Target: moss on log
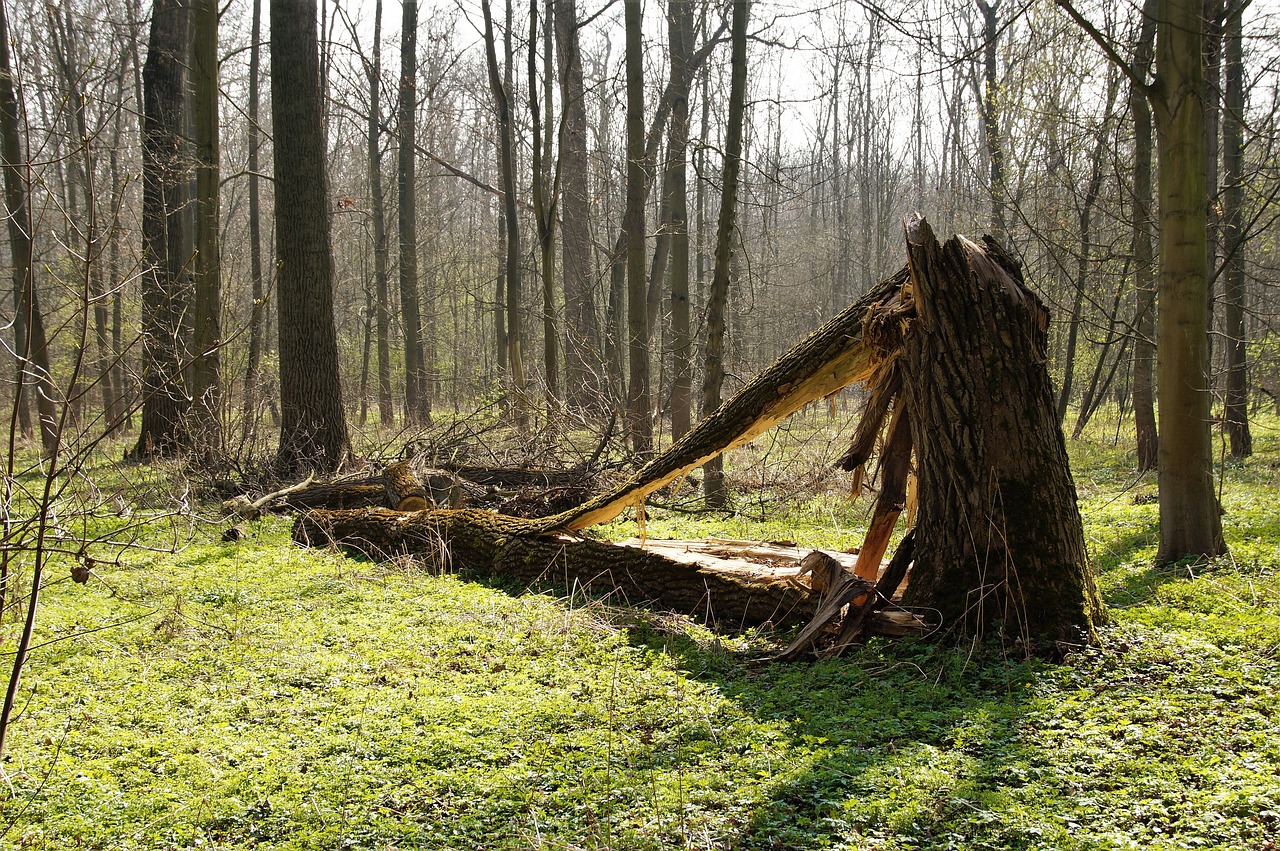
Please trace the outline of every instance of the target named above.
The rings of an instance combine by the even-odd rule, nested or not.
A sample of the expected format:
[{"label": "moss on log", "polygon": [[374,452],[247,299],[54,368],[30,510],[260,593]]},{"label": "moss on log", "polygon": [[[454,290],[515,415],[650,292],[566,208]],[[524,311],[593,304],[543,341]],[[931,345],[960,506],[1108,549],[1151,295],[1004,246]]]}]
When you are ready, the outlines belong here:
[{"label": "moss on log", "polygon": [[296,541],[311,546],[335,543],[380,559],[406,554],[433,559],[447,569],[507,577],[528,585],[546,583],[610,596],[615,603],[650,606],[686,614],[723,629],[736,629],[768,623],[782,627],[808,622],[816,611],[819,596],[786,578],[795,570],[753,569],[738,559],[721,559],[708,555],[679,560],[654,551],[541,531],[542,523],[476,509],[443,509],[404,513],[382,508],[347,511],[313,510],[296,518],[293,534]]}]

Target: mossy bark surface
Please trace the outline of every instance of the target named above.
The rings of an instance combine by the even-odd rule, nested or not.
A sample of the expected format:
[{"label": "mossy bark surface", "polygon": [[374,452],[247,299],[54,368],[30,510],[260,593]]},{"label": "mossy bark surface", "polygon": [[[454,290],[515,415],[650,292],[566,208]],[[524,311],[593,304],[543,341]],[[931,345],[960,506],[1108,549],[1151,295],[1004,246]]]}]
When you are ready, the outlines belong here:
[{"label": "mossy bark surface", "polygon": [[464,571],[482,576],[496,575],[530,585],[546,584],[603,595],[618,604],[643,605],[678,612],[729,630],[767,623],[785,627],[809,621],[816,609],[819,596],[764,571],[759,574],[731,567],[720,571],[706,562],[680,561],[638,547],[541,532],[541,522],[475,509],[439,509],[405,513],[383,508],[340,511],[313,510],[298,517],[293,534],[297,542],[312,546],[336,543],[378,559],[407,554],[434,559],[445,569]]}]

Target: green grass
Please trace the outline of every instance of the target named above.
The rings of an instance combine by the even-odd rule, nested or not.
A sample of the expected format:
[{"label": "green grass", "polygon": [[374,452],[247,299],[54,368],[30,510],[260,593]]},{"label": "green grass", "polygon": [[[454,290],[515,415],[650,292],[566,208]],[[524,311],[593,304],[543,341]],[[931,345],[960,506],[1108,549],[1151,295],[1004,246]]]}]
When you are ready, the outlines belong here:
[{"label": "green grass", "polygon": [[[131,552],[84,587],[63,580],[47,587],[33,653],[3,765],[12,790],[0,790],[0,848],[520,849],[527,848],[940,849],[1271,848],[1280,830],[1280,421],[1257,424],[1258,456],[1225,469],[1224,520],[1233,555],[1207,565],[1152,568],[1157,507],[1141,498],[1155,489],[1099,431],[1071,448],[1090,546],[1112,617],[1103,645],[1055,664],[1006,658],[991,649],[876,639],[842,660],[788,665],[750,663],[779,639],[777,635],[718,636],[681,618],[616,609],[551,593],[518,593],[404,564],[383,565],[292,546],[284,519],[260,520],[241,544],[217,543],[218,524],[184,524],[176,556]],[[866,506],[848,506],[836,481],[767,518],[751,498],[738,516],[709,518],[652,510],[647,534],[789,539],[805,545],[855,545]],[[8,620],[1,649],[11,652],[18,627]],[[634,523],[617,523],[608,534],[635,535]],[[101,479],[132,474],[104,467]]]}]

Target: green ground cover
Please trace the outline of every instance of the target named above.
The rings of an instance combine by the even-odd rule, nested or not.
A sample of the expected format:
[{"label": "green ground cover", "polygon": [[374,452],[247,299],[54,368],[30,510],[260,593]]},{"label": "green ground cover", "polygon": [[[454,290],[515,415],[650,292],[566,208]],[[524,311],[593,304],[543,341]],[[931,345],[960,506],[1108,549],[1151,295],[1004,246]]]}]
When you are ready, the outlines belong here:
[{"label": "green ground cover", "polygon": [[[241,543],[219,543],[220,524],[185,519],[177,556],[132,551],[83,587],[63,579],[69,566],[55,564],[40,614],[38,634],[3,765],[9,788],[0,787],[3,848],[468,849],[851,848],[938,849],[1275,848],[1280,819],[1280,420],[1257,424],[1258,456],[1225,468],[1224,519],[1233,555],[1210,564],[1154,569],[1154,481],[1133,476],[1131,459],[1100,435],[1071,447],[1089,542],[1113,619],[1101,647],[1072,655],[1062,664],[1020,660],[995,648],[877,639],[843,660],[787,665],[752,663],[780,639],[771,635],[719,636],[680,618],[434,573],[419,565],[375,563],[291,546],[285,518],[255,522]],[[803,544],[855,544],[866,510],[822,494],[803,498],[766,521],[750,509],[729,520],[651,511],[647,534],[795,539]],[[11,651],[18,626],[5,622],[2,648]],[[607,533],[629,537],[635,524],[618,523]]]}]

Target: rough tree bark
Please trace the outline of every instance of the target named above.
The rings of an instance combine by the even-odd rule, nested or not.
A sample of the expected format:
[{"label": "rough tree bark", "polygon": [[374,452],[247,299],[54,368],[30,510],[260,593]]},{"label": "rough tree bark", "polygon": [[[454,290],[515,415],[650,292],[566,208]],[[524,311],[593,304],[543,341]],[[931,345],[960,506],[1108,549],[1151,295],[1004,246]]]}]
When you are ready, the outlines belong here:
[{"label": "rough tree bark", "polygon": [[144,261],[141,279],[142,301],[142,407],[140,433],[133,455],[142,458],[174,452],[183,444],[183,422],[189,403],[182,380],[186,348],[183,318],[189,302],[189,287],[184,278],[184,245],[186,186],[183,142],[187,12],[180,0],[156,0],[153,10],[146,62],[142,71],[143,93],[143,193],[142,234]]},{"label": "rough tree bark", "polygon": [[[707,338],[705,350],[702,396],[702,415],[707,418],[720,406],[724,371],[724,337],[738,190],[738,180],[741,164],[747,68],[746,63],[746,37],[749,14],[749,0],[735,0],[733,7],[731,65],[731,82],[720,210],[715,251],[715,261],[707,309]],[[723,475],[723,456],[717,455],[704,467],[704,493],[708,507],[722,508],[728,505],[728,494]]]},{"label": "rough tree bark", "polygon": [[595,592],[606,589],[630,606],[644,604],[688,614],[731,629],[766,623],[784,627],[808,621],[814,613],[820,597],[786,580],[795,570],[708,570],[699,564],[680,561],[633,546],[617,545],[565,535],[540,533],[538,522],[475,509],[443,509],[403,513],[381,508],[346,511],[312,511],[299,517],[294,526],[294,540],[311,546],[335,542],[381,559],[407,553],[434,559],[447,569],[464,569],[479,575],[497,575],[529,584],[552,582]]},{"label": "rough tree bark", "polygon": [[1022,281],[1019,268],[990,242],[985,249],[958,236],[941,246],[923,219],[908,226],[908,249],[917,318],[903,340],[901,364],[916,453],[919,501],[914,569],[903,603],[935,609],[946,623],[981,636],[995,634],[1034,641],[1076,643],[1089,638],[1104,612],[1089,566],[1076,497],[1046,367],[1048,313]]},{"label": "rough tree bark", "polygon": [[333,301],[333,272],[322,113],[323,108],[314,0],[271,0],[271,67],[274,137],[276,242],[279,254],[279,335],[281,431],[276,462],[279,469],[332,471],[342,463],[350,448],[342,400]]}]

